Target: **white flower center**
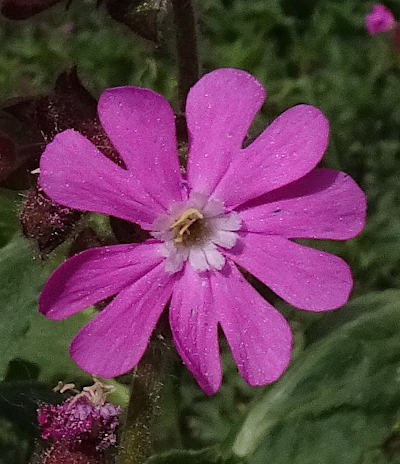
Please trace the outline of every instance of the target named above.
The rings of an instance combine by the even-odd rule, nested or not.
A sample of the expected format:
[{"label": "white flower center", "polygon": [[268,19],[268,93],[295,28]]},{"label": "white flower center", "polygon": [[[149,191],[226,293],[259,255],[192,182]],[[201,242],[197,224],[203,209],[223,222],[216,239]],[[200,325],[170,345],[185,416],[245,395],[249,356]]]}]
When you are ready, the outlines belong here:
[{"label": "white flower center", "polygon": [[222,202],[199,193],[192,192],[188,201],[172,204],[167,213],[160,216],[153,224],[152,235],[163,241],[161,252],[166,259],[165,266],[167,272],[174,273],[180,270],[187,259],[196,272],[201,272],[211,269],[222,269],[225,263],[225,258],[217,246],[228,249],[234,246],[238,238],[237,232],[241,227],[241,219],[236,212],[226,212]]}]

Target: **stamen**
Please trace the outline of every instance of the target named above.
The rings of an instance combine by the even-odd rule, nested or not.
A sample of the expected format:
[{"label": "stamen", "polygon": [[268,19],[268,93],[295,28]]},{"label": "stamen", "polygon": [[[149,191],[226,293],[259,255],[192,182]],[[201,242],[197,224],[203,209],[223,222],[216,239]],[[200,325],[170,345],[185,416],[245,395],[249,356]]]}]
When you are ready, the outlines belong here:
[{"label": "stamen", "polygon": [[178,231],[174,240],[177,243],[182,243],[184,239],[184,234],[190,235],[190,226],[200,219],[204,218],[203,214],[195,208],[190,208],[185,211],[182,214],[169,228],[170,230],[175,229]]}]

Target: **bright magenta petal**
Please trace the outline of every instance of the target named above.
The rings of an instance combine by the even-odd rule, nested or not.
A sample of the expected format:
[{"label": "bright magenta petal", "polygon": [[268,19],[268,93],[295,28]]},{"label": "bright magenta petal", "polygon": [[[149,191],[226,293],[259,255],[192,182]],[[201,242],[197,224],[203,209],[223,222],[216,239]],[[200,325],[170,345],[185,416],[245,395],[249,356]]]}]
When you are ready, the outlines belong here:
[{"label": "bright magenta petal", "polygon": [[214,304],[218,311],[218,316],[222,327],[232,351],[234,359],[243,378],[251,385],[264,385],[278,379],[287,367],[290,360],[292,341],[292,335],[289,325],[283,316],[257,293],[234,266],[227,263],[224,271],[213,274],[212,281],[212,287],[214,298]]},{"label": "bright magenta petal", "polygon": [[213,195],[222,201],[228,207],[234,207],[268,192],[288,184],[302,177],[312,170],[322,158],[328,144],[329,125],[327,120],[320,110],[312,106],[304,105],[298,105],[286,111],[271,123],[258,138],[235,158],[226,174],[216,188]]},{"label": "bright magenta petal", "polygon": [[146,348],[151,334],[161,314],[171,295],[174,278],[166,274],[162,263],[143,276],[133,284],[121,292],[113,301],[79,332],[71,344],[70,353],[75,362],[86,371],[107,378],[118,376],[130,370],[138,363]]},{"label": "bright magenta petal", "polygon": [[143,190],[134,173],[124,170],[108,159],[88,140],[78,132],[71,130],[67,130],[57,135],[52,143],[48,144],[41,158],[40,167],[40,185],[49,197],[62,205],[76,209],[97,212],[115,216],[133,222],[137,222],[148,230],[157,216],[166,210],[153,197]]},{"label": "bright magenta petal", "polygon": [[192,373],[203,390],[210,395],[216,393],[220,386],[222,377],[218,341],[218,326],[210,281],[207,273],[200,274],[192,270],[191,265],[187,265],[179,280],[175,285],[170,310],[170,323],[176,347],[186,366]]},{"label": "bright magenta petal", "polygon": [[310,311],[324,311],[338,308],[347,302],[352,286],[352,279],[351,272],[347,264],[337,256],[298,244],[279,236],[268,236],[260,234],[248,233],[233,250],[224,250],[224,254],[228,256],[260,280],[282,298],[293,306]]},{"label": "bright magenta petal", "polygon": [[40,296],[39,305],[39,310],[50,319],[63,319],[93,304],[117,293],[146,274],[162,260],[158,252],[159,244],[148,242],[143,244],[119,245],[89,249],[65,261],[51,276],[47,282]]},{"label": "bright magenta petal", "polygon": [[177,152],[177,144],[175,134],[175,123],[174,114],[168,102],[160,95],[150,90],[134,87],[120,87],[106,90],[100,97],[98,108],[99,116],[103,127],[128,168],[140,182],[145,190],[154,197],[167,209],[171,201],[182,201],[182,183]]},{"label": "bright magenta petal", "polygon": [[248,202],[240,212],[240,216],[246,230],[253,232],[259,232],[269,235],[278,235],[289,238],[310,238],[344,240],[356,236],[363,228],[365,224],[366,208],[366,198],[364,193],[351,177],[342,172],[328,169],[317,169],[297,181],[260,197],[254,202]]},{"label": "bright magenta petal", "polygon": [[250,125],[255,115],[261,107],[265,96],[265,92],[261,84],[251,75],[241,70],[227,68],[214,71],[202,77],[189,92],[186,107],[186,113],[190,142],[188,165],[188,178],[189,186],[195,191],[203,193],[211,193],[226,172],[233,158],[237,157]]}]

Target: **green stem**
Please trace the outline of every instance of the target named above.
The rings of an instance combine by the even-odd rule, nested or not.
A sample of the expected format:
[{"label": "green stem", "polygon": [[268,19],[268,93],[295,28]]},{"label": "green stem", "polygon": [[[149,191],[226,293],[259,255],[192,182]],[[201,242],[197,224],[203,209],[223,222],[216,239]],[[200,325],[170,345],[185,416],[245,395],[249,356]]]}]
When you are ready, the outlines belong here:
[{"label": "green stem", "polygon": [[132,375],[131,391],[125,423],[120,444],[119,452],[116,459],[116,464],[144,464],[147,459],[151,454],[152,442],[152,425],[156,410],[159,395],[163,384],[162,381],[165,371],[166,360],[168,356],[169,347],[162,339],[162,337],[155,335],[150,343],[148,348]]},{"label": "green stem", "polygon": [[194,11],[191,0],[171,0],[172,2],[176,32],[177,63],[178,65],[178,78],[179,108],[183,114],[185,110],[186,98],[189,90],[199,78],[199,64],[197,48],[196,25]]},{"label": "green stem", "polygon": [[[119,452],[116,458],[116,464],[143,464],[151,454],[152,442],[152,425],[162,384],[163,375],[169,358],[168,352],[170,347],[168,342],[170,336],[163,337],[155,333],[146,352],[133,374],[132,378],[131,391],[124,428],[121,439]],[[187,94],[189,90],[199,78],[199,70],[195,21],[194,13],[191,0],[171,0],[173,8],[176,31],[176,40],[178,71],[179,105],[180,111],[184,114]],[[168,332],[166,326],[167,322],[161,318],[156,331],[159,334]]]}]

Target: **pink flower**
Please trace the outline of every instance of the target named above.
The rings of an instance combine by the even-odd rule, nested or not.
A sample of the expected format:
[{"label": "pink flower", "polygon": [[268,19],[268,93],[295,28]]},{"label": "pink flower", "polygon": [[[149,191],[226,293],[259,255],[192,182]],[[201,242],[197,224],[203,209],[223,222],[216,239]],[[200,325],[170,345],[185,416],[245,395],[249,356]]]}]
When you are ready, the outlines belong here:
[{"label": "pink flower", "polygon": [[387,31],[392,28],[395,23],[395,18],[392,12],[388,8],[383,5],[379,4],[375,4],[371,12],[366,15],[366,27],[371,36],[376,34]]},{"label": "pink flower", "polygon": [[41,159],[40,185],[52,199],[69,207],[112,215],[138,223],[155,237],[141,244],[121,245],[89,249],[69,259],[54,272],[41,294],[40,311],[51,319],[63,319],[104,298],[117,295],[109,305],[78,333],[71,346],[71,357],[85,370],[106,377],[118,376],[138,364],[163,308],[170,301],[169,318],[175,344],[182,359],[207,394],[214,394],[221,384],[221,368],[218,343],[218,325],[222,327],[241,375],[251,385],[263,385],[277,380],[289,364],[292,341],[290,327],[281,314],[258,294],[243,277],[236,265],[243,267],[293,306],[312,311],[327,311],[346,303],[352,287],[351,273],[346,263],[336,256],[298,244],[292,238],[348,239],[358,234],[364,225],[366,203],[364,194],[352,179],[344,173],[327,169],[315,169],[328,144],[328,121],[320,111],[312,106],[300,105],[286,111],[246,148],[241,148],[250,125],[266,97],[262,85],[248,73],[234,69],[219,69],[204,76],[190,91],[187,99],[186,112],[190,140],[187,174],[181,174],[177,153],[173,111],[165,99],[153,91],[134,87],[107,89],[100,98],[98,110],[102,125],[127,166],[125,171],[100,153],[85,137],[70,129],[61,133],[47,147]]}]

